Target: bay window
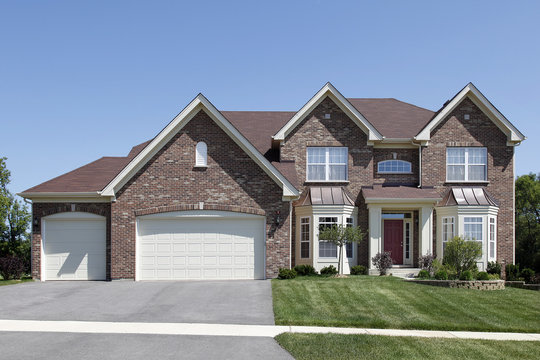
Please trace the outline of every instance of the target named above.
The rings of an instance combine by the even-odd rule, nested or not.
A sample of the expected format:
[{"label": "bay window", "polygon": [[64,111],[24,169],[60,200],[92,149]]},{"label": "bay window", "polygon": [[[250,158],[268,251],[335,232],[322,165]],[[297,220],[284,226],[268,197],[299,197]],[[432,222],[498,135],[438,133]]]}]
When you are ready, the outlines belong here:
[{"label": "bay window", "polygon": [[310,218],[308,217],[303,217],[302,219],[301,217],[300,230],[300,257],[303,258],[309,258],[310,256]]},{"label": "bay window", "polygon": [[[334,243],[325,241],[319,241],[319,257],[324,258],[337,258],[337,247]],[[329,228],[333,226],[337,226],[338,222],[338,217],[319,217],[319,232],[325,229],[325,228]]]}]

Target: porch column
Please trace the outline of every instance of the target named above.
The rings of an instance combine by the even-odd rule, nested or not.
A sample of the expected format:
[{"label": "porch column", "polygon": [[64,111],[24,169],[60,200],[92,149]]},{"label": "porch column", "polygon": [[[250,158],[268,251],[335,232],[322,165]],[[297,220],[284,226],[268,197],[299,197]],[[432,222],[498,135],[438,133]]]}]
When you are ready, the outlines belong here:
[{"label": "porch column", "polygon": [[433,254],[433,208],[430,206],[424,206],[420,209],[419,216],[420,220],[419,227],[419,234],[420,236],[419,243],[420,256],[428,254]]},{"label": "porch column", "polygon": [[368,205],[369,211],[369,259],[368,263],[369,265],[369,269],[375,268],[371,260],[377,253],[383,251],[382,244],[381,224],[382,218],[382,207],[378,206]]}]

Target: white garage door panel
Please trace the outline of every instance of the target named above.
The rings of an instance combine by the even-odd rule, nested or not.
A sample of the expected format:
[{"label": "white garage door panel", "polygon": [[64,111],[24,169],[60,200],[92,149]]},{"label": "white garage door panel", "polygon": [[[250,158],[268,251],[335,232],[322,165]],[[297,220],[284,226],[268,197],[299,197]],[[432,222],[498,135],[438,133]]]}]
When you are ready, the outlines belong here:
[{"label": "white garage door panel", "polygon": [[105,219],[68,219],[64,218],[56,219],[52,218],[44,221],[44,235],[43,244],[45,280],[106,280],[106,226]]},{"label": "white garage door panel", "polygon": [[159,219],[139,219],[139,277],[143,280],[207,279],[264,279],[264,221],[259,218],[193,218]]}]

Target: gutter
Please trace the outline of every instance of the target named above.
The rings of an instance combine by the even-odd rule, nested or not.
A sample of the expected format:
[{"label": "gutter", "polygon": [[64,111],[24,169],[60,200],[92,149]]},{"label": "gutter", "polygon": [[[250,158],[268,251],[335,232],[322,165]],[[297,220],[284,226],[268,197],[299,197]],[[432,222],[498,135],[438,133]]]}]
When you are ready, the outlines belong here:
[{"label": "gutter", "polygon": [[31,222],[31,226],[30,239],[29,238],[31,250],[30,252],[31,258],[31,264],[30,262],[31,267],[30,276],[32,276],[32,266],[34,258],[33,251],[33,238],[34,226],[33,207],[33,202],[25,198],[23,198],[23,201],[30,206],[31,214],[31,219],[30,217]]}]

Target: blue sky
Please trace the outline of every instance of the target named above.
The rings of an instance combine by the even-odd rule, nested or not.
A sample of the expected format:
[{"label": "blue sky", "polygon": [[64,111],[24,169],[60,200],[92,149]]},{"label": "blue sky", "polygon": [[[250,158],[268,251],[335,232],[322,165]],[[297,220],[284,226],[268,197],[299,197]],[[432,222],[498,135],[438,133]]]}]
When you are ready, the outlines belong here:
[{"label": "blue sky", "polygon": [[540,102],[540,1],[290,1],[188,1],[0,1],[0,156],[6,156],[12,175],[11,191],[18,192],[104,156],[125,156],[131,147],[155,136],[200,91],[221,110],[298,110],[325,82],[330,81],[347,97],[394,97],[435,111],[471,80],[528,138],[516,151],[516,173],[540,172],[540,128],[537,108]]}]

